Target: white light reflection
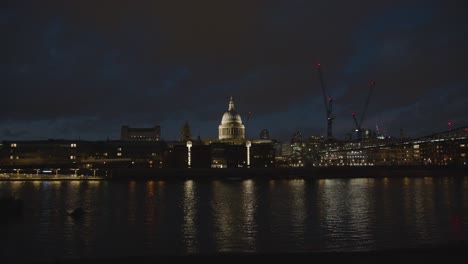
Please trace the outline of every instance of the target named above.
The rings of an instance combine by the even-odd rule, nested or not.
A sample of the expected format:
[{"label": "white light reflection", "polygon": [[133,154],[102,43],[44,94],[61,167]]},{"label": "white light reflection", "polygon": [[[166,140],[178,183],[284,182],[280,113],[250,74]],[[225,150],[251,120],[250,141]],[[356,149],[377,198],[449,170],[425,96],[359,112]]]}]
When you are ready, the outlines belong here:
[{"label": "white light reflection", "polygon": [[182,225],[184,241],[186,246],[186,251],[189,253],[193,253],[197,252],[198,242],[196,219],[197,215],[196,200],[196,183],[192,180],[187,180],[184,184],[183,210],[183,227]]},{"label": "white light reflection", "polygon": [[255,182],[249,179],[242,182],[242,193],[241,200],[243,220],[242,224],[244,228],[243,229],[245,235],[243,236],[246,244],[249,245],[250,250],[254,250],[256,237],[257,233],[257,227],[255,223],[255,211],[258,204],[257,198],[255,194],[256,193]]},{"label": "white light reflection", "polygon": [[374,212],[375,212],[375,199],[373,189],[375,181],[373,178],[358,178],[350,180],[349,185],[346,202],[349,209],[350,219],[350,231],[357,235],[357,239],[359,244],[359,249],[363,249],[370,250],[374,243],[375,239],[372,231],[370,227],[375,225],[376,219]]},{"label": "white light reflection", "polygon": [[289,205],[291,209],[291,217],[292,233],[297,243],[299,241],[302,245],[304,241],[305,225],[306,216],[305,185],[305,180],[289,180],[288,183],[289,193],[293,196],[289,200],[290,204]]},{"label": "white light reflection", "polygon": [[368,215],[372,215],[373,206],[372,195],[370,195],[371,190],[368,186],[372,186],[373,181],[369,179],[331,179],[329,180],[323,180],[319,181],[319,207],[321,210],[321,221],[326,229],[328,238],[325,243],[327,248],[337,250],[367,250],[371,249],[374,238],[369,227],[373,224],[369,221],[376,221],[372,216],[371,220]]},{"label": "white light reflection", "polygon": [[255,182],[250,180],[239,182],[231,182],[213,181],[213,208],[215,227],[215,240],[218,252],[225,251],[240,252],[255,251],[256,230],[255,219],[256,200],[255,193]]},{"label": "white light reflection", "polygon": [[[57,195],[63,193],[63,197],[60,196],[56,199],[64,201],[67,213],[70,213],[77,208],[80,207],[86,211],[87,209],[81,204],[80,189],[81,181],[69,181],[64,183],[61,190],[57,191]],[[63,230],[64,228],[64,238],[67,243],[72,243],[74,236],[74,231],[76,227],[76,220],[72,217],[67,216],[65,219]],[[61,182],[59,181],[53,181],[52,184],[53,188],[60,186]]]},{"label": "white light reflection", "polygon": [[232,241],[239,230],[236,230],[235,219],[236,215],[233,211],[238,203],[233,203],[233,200],[228,197],[236,197],[236,191],[231,189],[233,187],[226,184],[217,180],[212,182],[213,188],[213,199],[212,204],[214,216],[215,227],[215,240],[217,245],[218,251],[228,251],[233,250],[228,246],[234,244]]},{"label": "white light reflection", "polygon": [[335,241],[342,231],[340,228],[344,226],[343,211],[343,206],[339,202],[346,198],[341,196],[344,195],[340,192],[338,184],[343,181],[335,179],[325,179],[319,181],[318,208],[320,208],[320,221],[328,234],[329,238],[325,240],[325,247],[330,248],[339,247],[338,242],[340,241]]},{"label": "white light reflection", "polygon": [[418,178],[413,179],[411,185],[415,189],[408,193],[406,203],[409,203],[404,207],[410,211],[405,212],[407,217],[412,216],[411,219],[406,220],[414,226],[415,234],[414,234],[417,241],[426,241],[430,240],[432,236],[430,228],[431,226],[435,225],[435,216],[431,213],[433,213],[432,206],[426,206],[432,204],[433,204],[431,192],[432,184],[429,177],[424,179]]}]

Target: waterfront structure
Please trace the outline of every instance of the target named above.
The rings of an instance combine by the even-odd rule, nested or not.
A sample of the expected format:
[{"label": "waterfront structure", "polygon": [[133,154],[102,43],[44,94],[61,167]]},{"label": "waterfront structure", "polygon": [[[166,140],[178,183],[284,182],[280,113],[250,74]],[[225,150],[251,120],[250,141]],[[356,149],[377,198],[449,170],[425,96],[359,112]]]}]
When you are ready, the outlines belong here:
[{"label": "waterfront structure", "polygon": [[96,170],[104,171],[110,168],[162,168],[167,162],[168,156],[166,152],[167,148],[165,142],[119,141],[121,140],[105,141],[60,140],[37,140],[35,141],[22,141],[4,142],[4,147],[0,151],[0,168],[11,170],[22,170],[23,172],[39,170],[54,172],[59,169],[61,173],[65,173],[74,170],[74,174],[77,174],[77,170],[88,175],[96,173]]},{"label": "waterfront structure", "polygon": [[320,159],[314,162],[313,166],[450,166],[467,166],[468,162],[468,127],[462,127],[460,128],[451,130],[422,137],[414,139],[404,138],[374,138],[357,142],[326,142],[318,153]]},{"label": "waterfront structure", "polygon": [[233,99],[234,98],[230,97],[228,111],[223,114],[222,118],[221,123],[218,128],[219,132],[219,140],[241,139],[245,139],[245,127],[242,123],[241,117],[239,113],[235,110],[234,105]]},{"label": "waterfront structure", "polygon": [[160,139],[160,127],[161,126],[157,125],[151,128],[131,128],[128,126],[122,126],[121,131],[121,140],[124,141],[159,141]]},{"label": "waterfront structure", "polygon": [[0,169],[13,170],[17,173],[24,171],[52,170],[73,171],[76,176],[77,171],[96,174],[96,170],[130,168],[234,168],[277,167],[352,166],[468,166],[468,127],[463,127],[414,139],[401,136],[397,138],[375,136],[370,133],[363,133],[360,141],[340,141],[318,136],[303,137],[300,131],[295,132],[290,141],[281,143],[269,139],[269,131],[265,129],[260,132],[260,140],[245,140],[245,129],[240,116],[234,108],[234,103],[231,96],[229,103],[228,111],[224,113],[219,128],[219,139],[191,140],[190,128],[186,122],[178,141],[160,141],[160,127],[148,128],[131,128],[123,125],[121,140],[93,141],[70,140],[6,141],[0,144]]},{"label": "waterfront structure", "polygon": [[77,174],[76,170],[92,176],[96,169],[103,171],[111,169],[144,168],[241,168],[252,167],[274,167],[275,150],[273,142],[268,140],[252,140],[249,147],[248,141],[199,140],[183,142],[179,141],[161,141],[157,142],[123,141],[118,140],[106,141],[59,140],[39,140],[35,141],[9,141],[3,142],[0,152],[0,169],[33,173],[36,169],[54,172],[59,168],[61,173],[69,173]]},{"label": "waterfront structure", "polygon": [[[294,140],[279,144],[272,140],[200,140],[191,141],[191,143],[178,141],[159,142],[145,141],[122,141],[118,140],[106,141],[58,140],[18,141],[5,141],[0,144],[0,169],[14,173],[36,173],[42,170],[52,173],[65,173],[94,175],[96,171],[101,172],[112,169],[131,168],[244,168],[275,167],[279,166],[298,167],[325,166],[468,166],[468,126],[414,139],[402,138],[388,138],[382,139],[374,138],[357,142],[329,141],[322,137],[311,137],[301,142]],[[276,148],[280,149],[278,157]]]}]

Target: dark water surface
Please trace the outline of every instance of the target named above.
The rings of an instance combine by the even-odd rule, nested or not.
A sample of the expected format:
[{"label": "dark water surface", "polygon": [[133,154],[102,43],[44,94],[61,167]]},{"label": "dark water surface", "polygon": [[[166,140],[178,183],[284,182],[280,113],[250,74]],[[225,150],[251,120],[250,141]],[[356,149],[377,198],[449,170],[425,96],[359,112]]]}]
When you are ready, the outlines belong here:
[{"label": "dark water surface", "polygon": [[[282,180],[269,180],[255,179],[245,180],[129,181],[46,181],[0,182],[0,195],[11,194],[24,199],[24,214],[19,220],[0,223],[0,250],[2,261],[11,262],[61,259],[172,254],[228,252],[261,252],[361,251],[443,244],[455,241],[468,239],[468,178],[447,177],[443,178],[417,178]],[[81,207],[86,211],[82,218],[72,218],[66,211]]]}]

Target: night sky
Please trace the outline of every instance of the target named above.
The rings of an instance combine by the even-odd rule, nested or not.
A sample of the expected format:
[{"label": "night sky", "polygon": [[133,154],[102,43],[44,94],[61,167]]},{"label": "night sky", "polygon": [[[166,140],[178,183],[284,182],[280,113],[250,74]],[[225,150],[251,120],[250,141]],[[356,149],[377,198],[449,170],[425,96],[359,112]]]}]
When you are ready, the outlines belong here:
[{"label": "night sky", "polygon": [[258,138],[261,129],[268,128],[272,139],[287,140],[298,130],[304,135],[326,135],[326,115],[315,63],[320,62],[329,94],[334,98],[334,135],[341,138],[354,127],[351,112],[361,113],[371,79],[377,82],[363,126],[398,136],[401,127],[409,137],[447,130],[449,121],[456,127],[468,125],[468,17],[464,1],[333,0],[241,1],[63,1],[0,1],[0,20],[1,35],[0,58],[1,101],[0,106],[0,140],[57,139],[106,140],[120,138],[120,126],[143,127],[161,125],[162,139],[177,140],[184,122],[188,120],[194,137],[216,138],[221,117],[228,107],[229,96],[233,96],[236,108],[241,115],[249,138]]}]

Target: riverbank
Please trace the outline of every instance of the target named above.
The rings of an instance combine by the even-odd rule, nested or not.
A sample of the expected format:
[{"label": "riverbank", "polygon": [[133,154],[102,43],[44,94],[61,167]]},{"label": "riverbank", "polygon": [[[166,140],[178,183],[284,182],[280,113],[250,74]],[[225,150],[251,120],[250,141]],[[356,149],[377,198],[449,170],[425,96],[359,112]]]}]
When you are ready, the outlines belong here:
[{"label": "riverbank", "polygon": [[238,168],[216,169],[122,169],[112,170],[111,175],[111,179],[220,179],[244,179],[253,178],[276,179],[316,179],[339,178],[374,178],[397,177],[421,177],[468,176],[468,168],[425,167],[314,167],[312,168]]},{"label": "riverbank", "polygon": [[108,176],[61,175],[21,174],[12,174],[8,175],[4,174],[0,177],[0,181],[55,181],[122,180],[148,180],[195,179],[249,179],[253,178],[260,179],[321,179],[344,178],[384,178],[389,177],[393,178],[402,177],[443,177],[452,176],[463,177],[468,176],[468,167],[457,167],[453,168],[445,167],[400,167],[324,167],[302,168],[234,168],[216,169],[210,168],[206,169],[192,168],[179,169],[167,168],[158,169],[142,168],[131,168],[109,169]]},{"label": "riverbank", "polygon": [[3,181],[76,181],[87,180],[85,181],[92,180],[108,180],[109,178],[98,176],[74,176],[58,174],[58,175],[36,174],[3,174],[1,175],[0,176],[0,182]]}]

